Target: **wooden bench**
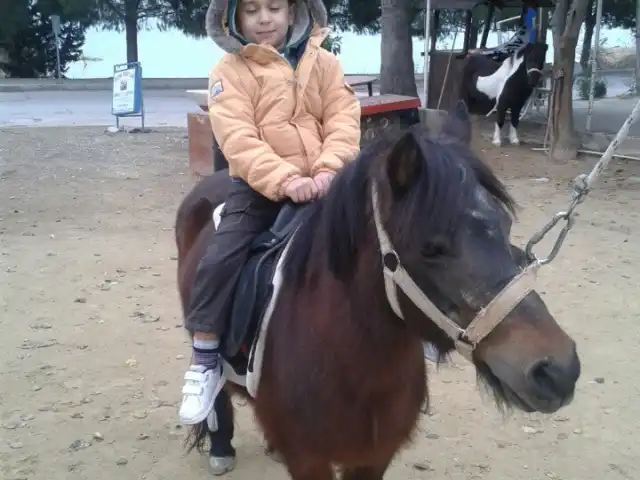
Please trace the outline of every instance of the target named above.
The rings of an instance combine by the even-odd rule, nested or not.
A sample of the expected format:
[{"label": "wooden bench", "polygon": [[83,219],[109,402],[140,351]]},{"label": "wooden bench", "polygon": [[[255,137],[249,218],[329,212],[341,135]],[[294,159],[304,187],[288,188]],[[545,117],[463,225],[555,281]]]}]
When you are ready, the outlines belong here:
[{"label": "wooden bench", "polygon": [[376,96],[360,98],[361,110],[361,147],[365,147],[369,143],[381,132],[393,129],[402,129],[420,122],[419,110],[421,103],[419,98],[399,95],[386,94]]},{"label": "wooden bench", "polygon": [[[361,147],[365,146],[376,137],[379,132],[397,128],[403,128],[420,122],[418,110],[421,105],[419,98],[394,95],[378,95],[380,96],[363,97],[359,99],[361,106]],[[207,113],[199,112],[189,112],[187,116],[188,140],[189,170],[198,177],[208,175],[216,171],[227,168],[227,163],[214,138]],[[207,108],[199,104],[201,109]]]}]

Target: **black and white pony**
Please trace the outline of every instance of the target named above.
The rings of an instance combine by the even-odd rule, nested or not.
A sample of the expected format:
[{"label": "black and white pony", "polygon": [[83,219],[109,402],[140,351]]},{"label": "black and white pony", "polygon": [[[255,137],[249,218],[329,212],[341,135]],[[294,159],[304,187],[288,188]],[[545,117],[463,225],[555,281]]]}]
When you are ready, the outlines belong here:
[{"label": "black and white pony", "polygon": [[515,145],[519,144],[517,130],[522,109],[541,79],[548,46],[544,42],[528,43],[517,50],[501,62],[492,59],[490,55],[478,52],[469,54],[463,69],[460,91],[460,97],[466,104],[471,114],[488,116],[495,111],[497,116],[492,144],[501,146],[501,131],[504,124],[507,110],[509,110],[511,122],[509,134],[510,143]]}]

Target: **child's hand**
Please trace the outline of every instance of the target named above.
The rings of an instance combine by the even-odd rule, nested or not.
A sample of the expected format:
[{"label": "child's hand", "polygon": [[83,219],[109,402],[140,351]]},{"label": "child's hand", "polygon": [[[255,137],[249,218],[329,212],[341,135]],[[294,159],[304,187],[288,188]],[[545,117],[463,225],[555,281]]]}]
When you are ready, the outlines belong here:
[{"label": "child's hand", "polygon": [[318,196],[321,197],[325,195],[329,188],[329,187],[335,176],[335,173],[329,172],[321,172],[316,175],[313,179],[313,181],[316,186],[318,190]]},{"label": "child's hand", "polygon": [[314,180],[308,177],[301,177],[293,180],[287,185],[284,191],[285,195],[293,201],[297,203],[302,203],[310,201],[317,198],[319,192]]}]

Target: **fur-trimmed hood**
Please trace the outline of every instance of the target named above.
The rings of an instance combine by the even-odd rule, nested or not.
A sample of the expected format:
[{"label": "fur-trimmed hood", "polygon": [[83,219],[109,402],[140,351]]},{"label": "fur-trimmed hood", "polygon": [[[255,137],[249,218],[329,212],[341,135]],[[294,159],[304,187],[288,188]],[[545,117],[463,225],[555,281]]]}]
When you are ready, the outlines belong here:
[{"label": "fur-trimmed hood", "polygon": [[[209,37],[222,49],[227,52],[237,52],[244,46],[238,36],[234,35],[233,28],[229,29],[228,20],[229,5],[233,7],[237,4],[238,0],[211,0],[206,16],[206,30]],[[322,0],[296,0],[295,9],[296,13],[294,22],[292,26],[288,46],[294,46],[298,44],[308,36],[313,26],[326,27],[328,23],[328,15]]]}]

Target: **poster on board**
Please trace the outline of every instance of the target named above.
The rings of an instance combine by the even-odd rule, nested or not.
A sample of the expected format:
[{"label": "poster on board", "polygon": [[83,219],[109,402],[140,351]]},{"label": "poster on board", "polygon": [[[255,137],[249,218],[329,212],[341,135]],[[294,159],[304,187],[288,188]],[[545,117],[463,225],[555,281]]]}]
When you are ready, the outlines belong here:
[{"label": "poster on board", "polygon": [[142,79],[140,63],[131,63],[116,65],[114,67],[112,101],[112,114],[115,116],[135,116],[141,114],[142,102],[141,81]]}]

